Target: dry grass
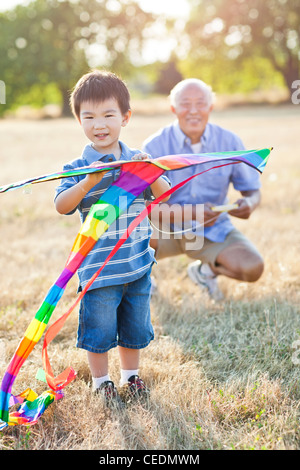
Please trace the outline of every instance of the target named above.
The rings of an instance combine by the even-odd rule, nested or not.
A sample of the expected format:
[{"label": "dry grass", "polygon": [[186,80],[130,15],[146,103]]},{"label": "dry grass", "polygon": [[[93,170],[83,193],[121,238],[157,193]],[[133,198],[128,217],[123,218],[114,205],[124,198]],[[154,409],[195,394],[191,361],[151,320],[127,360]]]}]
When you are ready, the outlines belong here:
[{"label": "dry grass", "polygon": [[[156,338],[142,354],[141,374],[151,388],[151,398],[148,404],[131,406],[120,414],[104,410],[89,389],[90,376],[84,351],[75,349],[77,322],[76,311],[48,350],[55,374],[70,364],[78,371],[78,377],[66,390],[65,398],[51,406],[35,427],[9,428],[0,433],[0,449],[114,449],[125,450],[176,449],[299,449],[299,366],[293,362],[293,343],[300,336],[299,303],[299,216],[300,146],[298,136],[300,122],[299,106],[254,107],[220,110],[213,115],[213,121],[237,132],[243,139],[247,148],[275,147],[263,177],[263,203],[253,215],[251,223],[239,220],[236,225],[257,244],[265,259],[266,267],[262,278],[255,284],[240,283],[224,278],[219,281],[227,297],[226,302],[220,305],[214,304],[186,278],[188,259],[184,256],[162,261],[153,269],[159,284],[159,292],[152,300],[152,313]],[[58,216],[53,207],[54,183],[33,186],[32,194],[25,194],[20,190],[1,195],[1,229],[0,372],[1,378],[25,330],[48,290],[62,269],[79,226],[79,218]],[[1,148],[0,152],[1,184],[60,169],[63,163],[78,155],[86,140],[74,120],[10,120],[1,122]],[[171,120],[170,114],[134,114],[131,124],[123,131],[122,139],[137,149],[145,137]],[[29,386],[38,392],[44,390],[44,384],[35,380],[36,371],[41,365],[41,341],[21,370],[14,386],[15,393]],[[70,283],[51,321],[61,315],[75,299],[77,279]],[[117,352],[111,351],[111,377],[118,382],[119,370]]]}]

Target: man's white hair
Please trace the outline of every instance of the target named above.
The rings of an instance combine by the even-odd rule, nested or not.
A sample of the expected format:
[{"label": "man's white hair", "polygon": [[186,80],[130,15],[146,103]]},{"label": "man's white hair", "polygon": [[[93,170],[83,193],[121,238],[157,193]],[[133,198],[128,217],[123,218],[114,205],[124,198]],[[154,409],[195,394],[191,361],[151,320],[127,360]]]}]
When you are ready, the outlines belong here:
[{"label": "man's white hair", "polygon": [[214,103],[215,95],[212,90],[212,87],[206,84],[206,83],[199,79],[193,78],[188,78],[190,79],[185,79],[176,84],[172,90],[171,91],[169,96],[170,102],[172,106],[176,107],[176,101],[178,96],[181,92],[183,90],[188,86],[191,85],[195,85],[201,89],[205,95],[207,100],[207,103],[209,106]]}]

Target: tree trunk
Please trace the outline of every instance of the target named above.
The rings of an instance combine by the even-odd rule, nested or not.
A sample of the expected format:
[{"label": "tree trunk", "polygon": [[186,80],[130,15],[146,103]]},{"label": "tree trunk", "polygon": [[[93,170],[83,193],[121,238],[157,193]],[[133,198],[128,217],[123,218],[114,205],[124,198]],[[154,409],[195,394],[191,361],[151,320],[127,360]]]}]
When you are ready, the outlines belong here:
[{"label": "tree trunk", "polygon": [[294,94],[295,87],[293,87],[293,83],[297,80],[299,80],[300,74],[298,59],[289,52],[288,59],[285,64],[279,64],[277,61],[275,56],[271,53],[266,53],[267,56],[273,65],[276,70],[280,72],[289,91],[290,97]]},{"label": "tree trunk", "polygon": [[72,113],[69,102],[70,95],[69,90],[68,90],[64,88],[59,91],[61,91],[62,99],[62,116],[64,117],[68,117],[72,116]]},{"label": "tree trunk", "polygon": [[295,87],[293,87],[293,83],[300,78],[299,67],[297,58],[290,55],[283,74],[284,76],[285,82],[289,90],[291,97],[295,90]]}]

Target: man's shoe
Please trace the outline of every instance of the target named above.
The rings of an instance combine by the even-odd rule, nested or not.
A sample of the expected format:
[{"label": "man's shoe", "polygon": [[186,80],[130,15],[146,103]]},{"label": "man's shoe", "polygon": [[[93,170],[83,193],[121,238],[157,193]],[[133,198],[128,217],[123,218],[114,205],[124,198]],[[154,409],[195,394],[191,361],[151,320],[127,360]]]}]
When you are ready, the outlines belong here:
[{"label": "man's shoe", "polygon": [[201,287],[206,289],[209,295],[212,299],[216,301],[220,301],[224,299],[224,296],[218,286],[217,280],[217,276],[203,273],[203,269],[207,266],[200,261],[196,261],[188,265],[187,271],[188,275],[193,282]]},{"label": "man's shoe", "polygon": [[111,381],[106,381],[100,385],[100,387],[95,390],[95,394],[98,394],[102,396],[103,402],[105,406],[110,408],[121,409],[125,406],[113,382]]}]

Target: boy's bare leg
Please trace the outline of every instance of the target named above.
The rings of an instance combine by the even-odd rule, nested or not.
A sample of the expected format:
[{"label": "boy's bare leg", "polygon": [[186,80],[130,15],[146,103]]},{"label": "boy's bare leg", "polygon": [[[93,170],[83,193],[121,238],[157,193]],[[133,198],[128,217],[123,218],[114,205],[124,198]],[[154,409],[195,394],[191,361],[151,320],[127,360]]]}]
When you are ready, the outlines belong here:
[{"label": "boy's bare leg", "polygon": [[93,378],[97,378],[102,377],[108,375],[108,353],[96,353],[88,351],[87,354],[89,364],[92,375]]},{"label": "boy's bare leg", "polygon": [[90,368],[92,374],[93,390],[96,393],[100,393],[100,395],[104,401],[105,405],[106,406],[114,408],[122,409],[124,405],[113,382],[112,382],[108,373],[108,352],[104,353],[94,353],[88,351],[88,360]]},{"label": "boy's bare leg", "polygon": [[118,349],[119,349],[119,353],[121,369],[126,370],[137,370],[139,367],[140,354],[140,350],[138,349],[134,349],[126,348],[119,346]]},{"label": "boy's bare leg", "polygon": [[148,397],[150,392],[139,375],[140,350],[121,347],[119,345],[119,355],[120,359],[121,371],[120,386],[129,387],[125,391],[125,398],[127,392],[127,396],[131,399],[136,399]]}]

